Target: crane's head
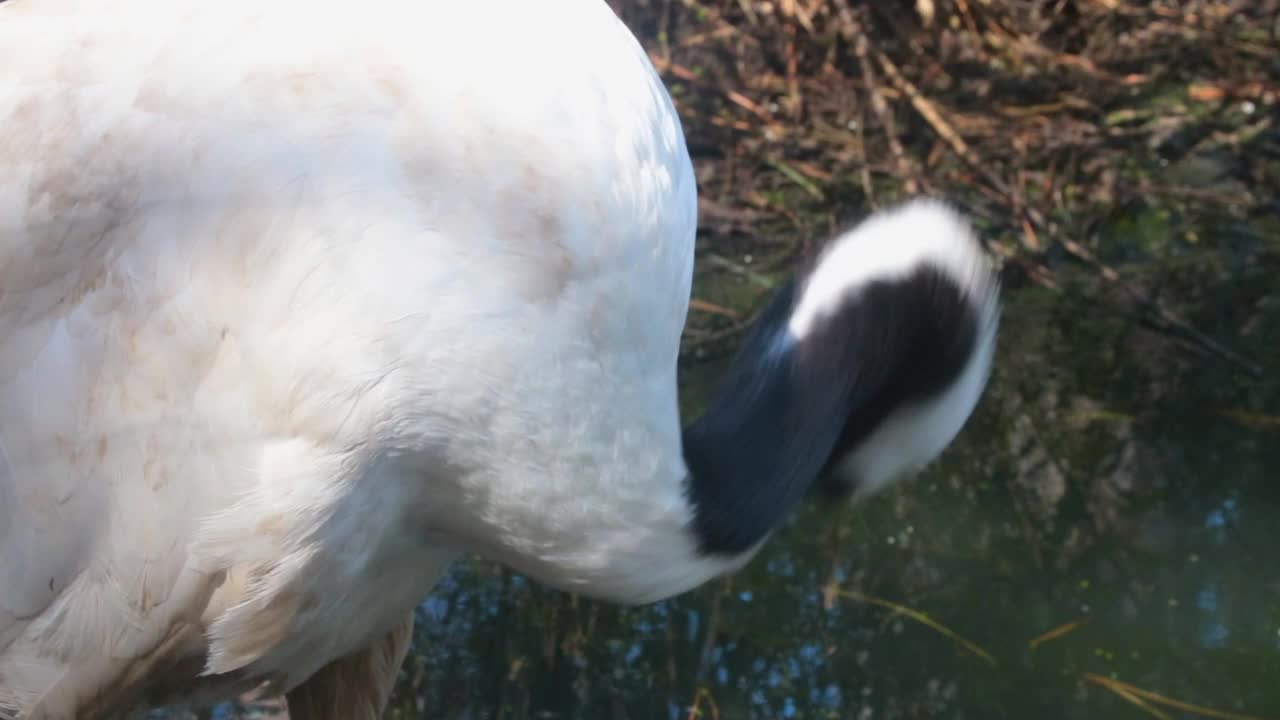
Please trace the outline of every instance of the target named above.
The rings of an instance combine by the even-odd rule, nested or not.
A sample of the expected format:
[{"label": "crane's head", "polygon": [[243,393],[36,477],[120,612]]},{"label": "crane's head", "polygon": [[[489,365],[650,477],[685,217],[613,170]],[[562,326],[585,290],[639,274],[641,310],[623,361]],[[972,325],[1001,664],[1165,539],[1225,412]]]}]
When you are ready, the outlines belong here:
[{"label": "crane's head", "polygon": [[932,200],[917,200],[877,213],[829,243],[816,259],[779,289],[739,351],[708,410],[685,431],[685,456],[693,476],[690,493],[698,510],[697,523],[705,545],[717,552],[743,552],[813,485],[838,495],[866,496],[932,461],[951,443],[974,409],[989,377],[995,343],[999,302],[997,276],[967,222],[946,204]]}]

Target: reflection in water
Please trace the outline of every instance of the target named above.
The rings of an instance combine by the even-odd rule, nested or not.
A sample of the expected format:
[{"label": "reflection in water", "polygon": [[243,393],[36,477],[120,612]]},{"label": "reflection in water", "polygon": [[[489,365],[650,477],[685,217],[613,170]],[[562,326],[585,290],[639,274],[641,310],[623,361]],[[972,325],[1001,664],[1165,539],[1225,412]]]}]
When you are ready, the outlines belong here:
[{"label": "reflection in water", "polygon": [[[1190,251],[1173,262],[1152,262],[1135,282],[1177,289],[1194,285],[1198,302],[1182,308],[1193,322],[1228,338],[1247,326],[1237,345],[1269,366],[1258,380],[1176,347],[1123,315],[1096,312],[1096,289],[1083,278],[1056,294],[1030,287],[1009,289],[999,359],[989,393],[956,445],[918,480],[860,506],[839,510],[806,507],[740,574],[677,598],[640,608],[612,607],[553,592],[483,562],[461,563],[423,607],[414,651],[405,669],[392,716],[444,718],[688,718],[695,700],[703,718],[1135,718],[1145,712],[1085,675],[1113,678],[1182,701],[1260,716],[1280,716],[1280,563],[1275,560],[1280,494],[1273,469],[1280,466],[1280,385],[1274,373],[1280,326],[1276,249],[1255,242],[1244,271],[1224,275],[1214,248]],[[691,365],[683,376],[693,399],[704,367]]]}]

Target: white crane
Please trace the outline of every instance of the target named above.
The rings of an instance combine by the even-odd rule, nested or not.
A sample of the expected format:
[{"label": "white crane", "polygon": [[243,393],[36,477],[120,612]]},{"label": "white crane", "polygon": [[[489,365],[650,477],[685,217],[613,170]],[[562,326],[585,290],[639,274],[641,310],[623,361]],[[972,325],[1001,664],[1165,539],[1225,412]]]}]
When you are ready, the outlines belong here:
[{"label": "white crane", "polygon": [[477,553],[558,588],[627,604],[672,596],[743,565],[815,482],[867,493],[936,457],[963,426],[986,384],[997,327],[997,279],[964,220],[941,203],[920,200],[876,215],[838,238],[774,298],[736,357],[707,413],[682,431],[676,400],[677,351],[690,293],[697,205],[694,176],[678,118],[644,51],[602,0],[260,0],[11,0],[0,4],[0,719],[98,718],[171,701],[215,701],[260,684],[287,696],[294,717],[377,718],[407,646],[413,611],[459,552]]}]

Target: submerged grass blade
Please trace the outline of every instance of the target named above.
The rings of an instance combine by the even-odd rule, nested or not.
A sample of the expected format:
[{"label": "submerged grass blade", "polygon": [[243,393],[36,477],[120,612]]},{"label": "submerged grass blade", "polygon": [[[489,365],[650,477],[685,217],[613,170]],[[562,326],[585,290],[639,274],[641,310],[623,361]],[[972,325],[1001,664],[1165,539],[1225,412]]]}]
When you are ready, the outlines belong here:
[{"label": "submerged grass blade", "polygon": [[788,164],[780,160],[773,158],[768,158],[766,162],[804,190],[811,196],[820,201],[824,199],[824,193],[815,183],[810,180],[800,171]]},{"label": "submerged grass blade", "polygon": [[1243,426],[1257,429],[1280,430],[1280,416],[1249,412],[1237,409],[1219,408],[1216,412],[1221,416],[1234,421]]},{"label": "submerged grass blade", "polygon": [[774,280],[742,264],[720,255],[713,253],[708,253],[706,257],[708,261],[738,273],[753,283],[765,289],[773,289],[777,284]]},{"label": "submerged grass blade", "polygon": [[723,316],[735,320],[740,319],[741,315],[736,311],[718,304],[696,298],[691,298],[688,306],[692,309]]},{"label": "submerged grass blade", "polygon": [[869,595],[853,590],[845,590],[841,589],[836,591],[837,595],[851,600],[880,606],[910,618],[936,631],[954,641],[993,666],[997,664],[993,657],[985,649],[930,617],[924,613],[885,599]]},{"label": "submerged grass blade", "polygon": [[699,687],[690,705],[687,720],[698,720],[703,717],[703,712],[701,706],[704,700],[709,704],[710,715],[710,720],[720,720],[718,707],[709,689],[705,687]]},{"label": "submerged grass blade", "polygon": [[1154,707],[1139,697],[1120,687],[1109,685],[1101,686],[1130,703],[1141,709],[1148,714],[1160,720],[1174,720],[1171,716],[1164,712]]},{"label": "submerged grass blade", "polygon": [[1168,707],[1205,717],[1215,718],[1219,720],[1276,720],[1272,718],[1220,710],[1177,700],[1152,691],[1143,689],[1125,682],[1105,677],[1092,673],[1084,673],[1083,678],[1087,681],[1102,686],[1123,697],[1126,694]]},{"label": "submerged grass blade", "polygon": [[1052,629],[1036,637],[1029,641],[1029,649],[1034,650],[1041,645],[1045,643],[1059,638],[1076,630],[1090,622],[1090,618],[1083,619],[1067,623]]}]

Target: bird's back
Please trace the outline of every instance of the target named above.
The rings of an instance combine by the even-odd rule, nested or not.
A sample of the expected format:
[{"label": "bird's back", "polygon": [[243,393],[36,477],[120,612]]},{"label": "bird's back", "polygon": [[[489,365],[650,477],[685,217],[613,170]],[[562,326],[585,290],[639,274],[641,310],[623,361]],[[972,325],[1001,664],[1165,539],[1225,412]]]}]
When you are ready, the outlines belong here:
[{"label": "bird's back", "polygon": [[[287,685],[397,619],[402,605],[425,592],[449,559],[393,545],[391,536],[343,524],[344,513],[383,511],[411,501],[394,482],[356,490],[377,460],[359,456],[371,432],[391,432],[406,404],[427,399],[451,432],[482,434],[479,416],[515,396],[536,426],[580,388],[572,363],[595,364],[673,390],[674,356],[687,302],[695,207],[692,175],[675,113],[641,51],[604,4],[588,0],[541,4],[522,0],[210,3],[193,0],[10,0],[0,10],[0,338],[0,718],[36,707],[51,716],[91,712],[168,674],[177,689],[206,667],[247,683],[270,678]],[[398,570],[410,555],[419,566],[400,588],[321,587]],[[605,386],[575,405],[611,404]],[[636,377],[655,357],[662,373]],[[540,363],[565,374],[526,372]]]}]

